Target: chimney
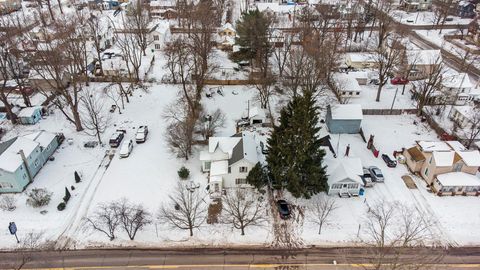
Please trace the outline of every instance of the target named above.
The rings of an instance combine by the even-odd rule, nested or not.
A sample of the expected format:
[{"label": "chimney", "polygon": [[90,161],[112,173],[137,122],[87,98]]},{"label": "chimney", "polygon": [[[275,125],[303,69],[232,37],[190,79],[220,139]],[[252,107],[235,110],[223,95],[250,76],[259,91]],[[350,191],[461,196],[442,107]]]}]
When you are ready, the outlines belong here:
[{"label": "chimney", "polygon": [[29,180],[29,183],[32,183],[33,181],[33,179],[28,166],[28,163],[23,150],[21,148],[18,153],[21,156],[22,162],[26,170],[27,175]]}]

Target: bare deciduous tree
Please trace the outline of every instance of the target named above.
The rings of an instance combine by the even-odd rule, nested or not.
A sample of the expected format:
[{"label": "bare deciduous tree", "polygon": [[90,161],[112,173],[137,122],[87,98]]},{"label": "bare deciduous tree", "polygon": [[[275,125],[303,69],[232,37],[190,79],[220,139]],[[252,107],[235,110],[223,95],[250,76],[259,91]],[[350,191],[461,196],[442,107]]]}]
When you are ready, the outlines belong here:
[{"label": "bare deciduous tree", "polygon": [[120,224],[127,234],[131,240],[135,240],[134,239],[138,231],[144,229],[145,226],[151,223],[150,217],[150,213],[140,204],[133,204],[129,202],[125,197],[116,203],[117,204]]},{"label": "bare deciduous tree", "polygon": [[336,202],[334,198],[322,193],[318,195],[311,199],[311,201],[307,207],[309,211],[311,216],[310,221],[315,224],[319,226],[318,232],[320,235],[324,225],[328,225],[328,224],[333,213],[337,208]]},{"label": "bare deciduous tree", "polygon": [[102,144],[101,134],[103,134],[107,128],[108,120],[104,106],[104,101],[96,92],[89,88],[83,90],[81,95],[82,107],[80,110],[82,114],[83,118],[83,124],[85,128],[85,131],[88,135],[96,137],[99,143]]},{"label": "bare deciduous tree", "polygon": [[442,81],[445,70],[443,62],[439,59],[435,59],[430,66],[426,73],[426,79],[418,82],[414,87],[414,96],[416,100],[416,106],[418,111],[418,115],[422,115],[423,108],[427,105],[432,104],[439,104],[445,101],[444,94],[440,92],[441,86]]},{"label": "bare deciduous tree", "polygon": [[226,118],[224,113],[219,109],[217,109],[212,113],[208,113],[204,111],[202,112],[200,116],[200,120],[197,125],[197,129],[202,135],[205,140],[208,140],[209,137],[214,136],[218,129],[224,127],[225,125]]},{"label": "bare deciduous tree", "polygon": [[[366,219],[362,225],[362,229],[359,233],[359,242],[364,248],[367,253],[365,257],[368,262],[370,269],[382,270],[387,269],[405,270],[410,269],[424,269],[437,262],[443,257],[443,252],[432,248],[427,248],[437,245],[435,238],[435,223],[427,213],[421,212],[415,208],[406,206],[396,202],[379,201],[369,208]],[[415,250],[412,255],[413,248]]]},{"label": "bare deciduous tree", "polygon": [[261,201],[257,193],[252,190],[238,188],[229,190],[223,198],[222,200],[224,213],[222,221],[228,224],[232,224],[235,229],[241,230],[241,235],[245,235],[245,228],[259,225],[265,220],[264,217],[266,201]]},{"label": "bare deciduous tree", "polygon": [[480,106],[476,105],[472,110],[469,121],[468,126],[468,127],[465,131],[467,140],[466,141],[466,148],[470,148],[472,144],[477,138],[480,134]]},{"label": "bare deciduous tree", "polygon": [[204,222],[206,218],[206,205],[200,193],[199,189],[188,190],[179,182],[176,188],[172,195],[169,195],[169,201],[161,206],[158,215],[158,219],[171,225],[172,227],[184,230],[189,230],[190,236],[193,236],[193,230],[199,228]]},{"label": "bare deciduous tree", "polygon": [[379,83],[377,91],[376,100],[378,103],[380,100],[381,94],[383,87],[387,82],[389,78],[389,76],[400,63],[400,53],[402,45],[400,43],[400,39],[392,38],[390,46],[384,46],[378,47],[372,57],[377,67]]},{"label": "bare deciduous tree", "polygon": [[103,233],[108,237],[110,241],[114,240],[116,236],[115,235],[117,228],[120,224],[120,212],[119,205],[115,202],[106,203],[98,204],[95,211],[91,216],[86,218],[86,222],[94,229]]}]

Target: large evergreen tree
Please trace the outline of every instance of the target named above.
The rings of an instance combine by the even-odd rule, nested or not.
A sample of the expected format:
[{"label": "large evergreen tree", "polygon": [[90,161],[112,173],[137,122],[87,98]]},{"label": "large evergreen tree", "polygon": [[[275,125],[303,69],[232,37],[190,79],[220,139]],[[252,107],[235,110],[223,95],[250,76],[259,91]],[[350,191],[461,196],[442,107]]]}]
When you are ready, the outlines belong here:
[{"label": "large evergreen tree", "polygon": [[242,17],[236,22],[236,30],[238,37],[236,38],[236,42],[240,47],[240,51],[233,54],[233,59],[238,61],[245,60],[251,60],[262,56],[263,55],[270,55],[271,51],[269,43],[269,29],[273,19],[267,15],[257,10],[252,10],[242,14]]},{"label": "large evergreen tree", "polygon": [[318,121],[318,108],[315,104],[315,100],[311,92],[306,91],[303,96],[296,96],[292,100],[281,112],[280,123],[273,131],[268,143],[268,150],[267,161],[274,184],[278,187],[287,189],[293,196],[309,198],[313,195],[327,189],[327,184],[326,167],[322,165],[325,153],[320,144]]},{"label": "large evergreen tree", "polygon": [[268,177],[267,172],[260,162],[258,162],[250,171],[246,178],[247,183],[251,185],[260,191],[262,191],[264,187],[268,186]]}]

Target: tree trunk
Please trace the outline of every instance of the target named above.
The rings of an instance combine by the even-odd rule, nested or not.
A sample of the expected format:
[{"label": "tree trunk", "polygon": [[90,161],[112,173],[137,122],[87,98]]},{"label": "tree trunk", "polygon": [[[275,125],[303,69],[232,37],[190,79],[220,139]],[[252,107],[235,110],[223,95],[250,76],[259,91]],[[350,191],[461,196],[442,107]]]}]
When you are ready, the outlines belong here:
[{"label": "tree trunk", "polygon": [[55,19],[51,5],[50,0],[47,0],[47,5],[49,12],[49,13],[51,17],[52,21],[55,21]]},{"label": "tree trunk", "polygon": [[380,79],[380,83],[378,87],[376,98],[376,102],[380,102],[380,97],[382,89],[382,82]]},{"label": "tree trunk", "polygon": [[194,236],[193,235],[193,228],[191,225],[189,228],[190,233],[190,237]]},{"label": "tree trunk", "polygon": [[72,107],[72,112],[74,120],[75,128],[76,126],[76,131],[82,131],[83,129],[83,127],[81,121],[80,115],[77,108]]}]

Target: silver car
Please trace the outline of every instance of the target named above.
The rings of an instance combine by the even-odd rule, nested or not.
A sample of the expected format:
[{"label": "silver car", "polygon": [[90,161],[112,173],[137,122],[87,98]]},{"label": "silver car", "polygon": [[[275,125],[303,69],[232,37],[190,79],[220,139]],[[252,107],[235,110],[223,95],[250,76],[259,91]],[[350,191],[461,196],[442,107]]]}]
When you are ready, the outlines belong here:
[{"label": "silver car", "polygon": [[368,168],[363,168],[363,176],[361,177],[363,181],[364,185],[364,187],[373,187],[375,183],[373,182],[371,174]]},{"label": "silver car", "polygon": [[369,169],[372,179],[375,182],[384,182],[384,176],[382,172],[378,167],[374,166],[370,166]]}]

